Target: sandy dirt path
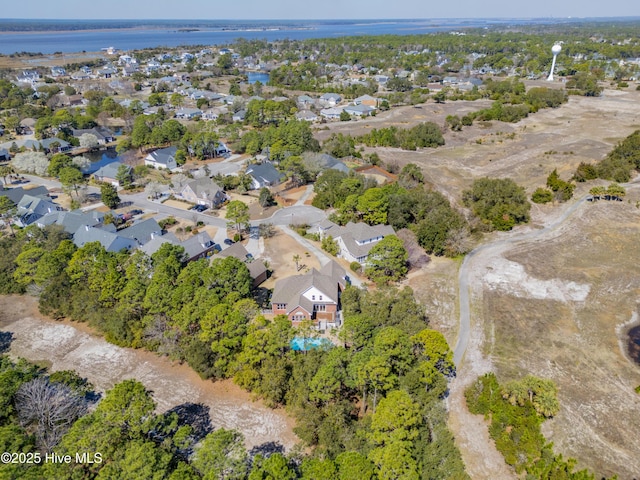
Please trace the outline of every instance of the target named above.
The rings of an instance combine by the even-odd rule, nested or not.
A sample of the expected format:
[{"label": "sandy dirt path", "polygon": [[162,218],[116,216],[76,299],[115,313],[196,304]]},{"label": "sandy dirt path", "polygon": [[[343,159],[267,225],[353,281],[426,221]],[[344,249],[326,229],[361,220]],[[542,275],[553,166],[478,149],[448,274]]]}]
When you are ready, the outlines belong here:
[{"label": "sandy dirt path", "polygon": [[13,336],[8,354],[13,357],[22,357],[35,362],[46,362],[51,371],[74,370],[94,384],[99,391],[107,390],[120,381],[132,378],[139,380],[152,392],[160,413],[185,403],[200,403],[208,407],[212,426],[238,429],[245,437],[246,446],[250,448],[273,442],[281,443],[288,451],[298,442],[292,430],[295,422],[281,410],[271,410],[259,402],[252,402],[249,394],[229,381],[215,382],[203,380],[186,365],[181,365],[147,351],[118,347],[107,342],[100,336],[92,332],[86,325],[63,321],[55,321],[38,314],[36,298],[26,296],[0,296],[0,331],[10,332]]}]

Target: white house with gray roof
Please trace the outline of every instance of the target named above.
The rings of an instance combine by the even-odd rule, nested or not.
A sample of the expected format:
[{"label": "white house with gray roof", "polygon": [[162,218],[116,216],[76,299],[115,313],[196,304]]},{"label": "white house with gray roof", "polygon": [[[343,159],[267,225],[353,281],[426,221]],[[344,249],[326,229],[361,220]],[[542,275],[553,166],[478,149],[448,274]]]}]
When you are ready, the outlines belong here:
[{"label": "white house with gray roof", "polygon": [[368,255],[372,247],[386,236],[395,234],[393,227],[386,225],[379,225],[371,226],[365,223],[356,223],[350,222],[343,227],[341,227],[327,220],[322,222],[318,226],[318,232],[321,237],[330,236],[336,241],[340,250],[339,256],[351,262],[357,262],[364,266],[367,263]]},{"label": "white house with gray roof", "polygon": [[121,187],[117,176],[119,168],[123,165],[131,172],[131,167],[118,161],[116,161],[103,166],[93,173],[94,179],[99,182],[109,183],[116,187]]},{"label": "white house with gray roof", "polygon": [[173,172],[179,170],[175,157],[177,150],[177,146],[173,146],[156,150],[145,157],[145,165],[151,166],[158,169],[163,168]]},{"label": "white house with gray roof", "polygon": [[376,111],[376,108],[369,105],[361,104],[357,105],[351,105],[344,107],[344,111],[351,115],[358,117],[363,117],[371,115],[372,113]]},{"label": "white house with gray roof", "polygon": [[334,107],[342,101],[342,96],[337,93],[325,93],[320,97],[318,101],[322,106],[329,107]]},{"label": "white house with gray roof", "polygon": [[272,164],[266,162],[259,164],[249,165],[246,170],[246,174],[252,178],[252,182],[251,189],[259,189],[265,187],[275,186],[281,183],[286,176],[275,168]]}]

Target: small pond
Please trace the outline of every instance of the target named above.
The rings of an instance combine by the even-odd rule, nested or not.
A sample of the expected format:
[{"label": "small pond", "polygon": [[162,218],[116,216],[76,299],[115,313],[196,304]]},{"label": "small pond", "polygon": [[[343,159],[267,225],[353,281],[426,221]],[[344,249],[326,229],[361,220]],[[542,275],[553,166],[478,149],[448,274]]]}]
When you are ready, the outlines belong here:
[{"label": "small pond", "polygon": [[629,355],[639,366],[640,364],[640,325],[639,325],[629,330],[628,335],[628,342],[627,346]]},{"label": "small pond", "polygon": [[114,148],[107,148],[109,149],[90,152],[83,154],[83,156],[91,160],[91,165],[87,168],[83,170],[83,174],[91,174],[99,169],[104,166],[117,161],[121,159]]},{"label": "small pond", "polygon": [[269,82],[270,78],[270,74],[268,73],[246,71],[248,72],[245,72],[248,78],[248,83],[250,84],[254,84],[258,81],[259,81],[264,85],[265,85]]}]

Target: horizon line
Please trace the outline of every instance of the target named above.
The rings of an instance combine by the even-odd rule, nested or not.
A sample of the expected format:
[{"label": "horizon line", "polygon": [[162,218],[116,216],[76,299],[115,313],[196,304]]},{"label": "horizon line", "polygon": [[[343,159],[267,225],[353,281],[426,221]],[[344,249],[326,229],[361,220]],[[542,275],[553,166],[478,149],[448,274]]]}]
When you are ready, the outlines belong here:
[{"label": "horizon line", "polygon": [[564,20],[613,19],[640,19],[639,15],[586,16],[577,16],[570,15],[566,16],[536,16],[528,17],[506,16],[468,17],[446,17],[398,18],[380,17],[308,18],[213,18],[206,19],[190,18],[26,18],[22,17],[0,18],[0,22],[17,20],[20,21],[192,21],[196,22],[217,21],[355,21],[359,20],[374,21],[409,21],[413,22],[427,20],[493,20],[497,19],[504,20]]}]

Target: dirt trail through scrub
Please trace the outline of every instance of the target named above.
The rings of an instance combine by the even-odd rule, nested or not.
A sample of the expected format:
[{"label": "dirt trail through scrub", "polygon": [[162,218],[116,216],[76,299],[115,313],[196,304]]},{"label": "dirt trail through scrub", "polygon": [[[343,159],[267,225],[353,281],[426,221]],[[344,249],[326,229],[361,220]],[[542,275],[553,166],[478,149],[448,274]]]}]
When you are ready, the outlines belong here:
[{"label": "dirt trail through scrub", "polygon": [[84,325],[68,322],[57,322],[38,314],[36,299],[26,296],[0,296],[0,330],[13,335],[9,353],[12,357],[22,357],[35,362],[46,361],[52,371],[73,369],[94,384],[98,390],[105,391],[122,380],[134,378],[140,381],[152,392],[160,413],[184,403],[201,403],[208,407],[212,426],[238,429],[245,437],[245,444],[250,448],[272,442],[280,443],[287,449],[291,449],[297,441],[292,429],[294,422],[280,410],[272,410],[257,402],[252,402],[249,394],[229,381],[215,383],[201,379],[187,365],[179,365],[149,352],[118,347],[107,342]]}]

